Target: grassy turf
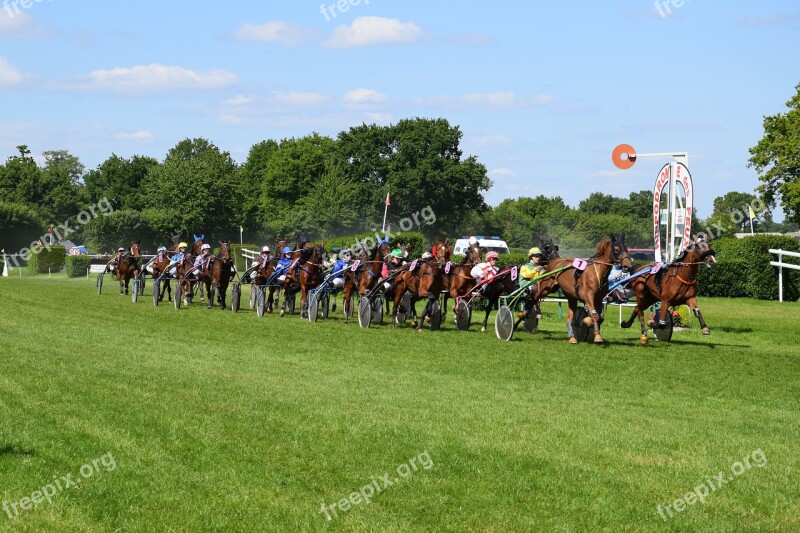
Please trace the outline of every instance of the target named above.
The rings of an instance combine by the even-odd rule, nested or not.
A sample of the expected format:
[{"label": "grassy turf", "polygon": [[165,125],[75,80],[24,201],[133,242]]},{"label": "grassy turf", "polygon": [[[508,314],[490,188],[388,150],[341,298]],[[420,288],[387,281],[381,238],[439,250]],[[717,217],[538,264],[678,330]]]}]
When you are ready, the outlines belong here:
[{"label": "grassy turf", "polygon": [[[136,304],[114,293],[112,284],[98,297],[93,280],[38,277],[0,279],[0,481],[0,502],[17,502],[65,474],[79,480],[81,466],[111,452],[115,469],[99,466],[93,476],[20,514],[0,512],[0,529],[32,530],[319,530],[653,530],[800,529],[800,333],[798,304],[708,298],[701,303],[713,335],[703,338],[697,326],[675,334],[672,343],[639,345],[637,331],[605,325],[606,346],[567,345],[562,322],[549,306],[539,334],[518,333],[511,343],[500,342],[492,332],[456,332],[450,322],[438,333],[342,324],[341,316],[311,325],[296,318],[205,310],[200,304],[178,311],[166,304],[154,309],[148,296]],[[664,522],[657,511],[723,470],[729,478],[732,465],[755,450],[763,451],[767,464],[747,471]],[[399,481],[362,502],[328,520],[321,510],[387,474]],[[428,456],[431,462],[402,479],[397,468]]]}]

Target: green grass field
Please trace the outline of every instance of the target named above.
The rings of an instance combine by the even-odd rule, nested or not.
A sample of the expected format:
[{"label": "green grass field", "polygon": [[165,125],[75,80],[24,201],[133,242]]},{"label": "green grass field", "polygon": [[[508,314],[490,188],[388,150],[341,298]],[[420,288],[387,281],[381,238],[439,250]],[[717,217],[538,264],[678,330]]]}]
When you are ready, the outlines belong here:
[{"label": "green grass field", "polygon": [[[675,334],[672,343],[639,344],[637,331],[617,328],[615,310],[604,328],[605,346],[567,345],[563,324],[550,304],[538,335],[519,332],[511,343],[500,342],[492,332],[456,332],[450,320],[440,332],[344,325],[340,316],[314,324],[290,317],[211,311],[198,304],[178,311],[166,304],[154,309],[148,295],[135,305],[107,280],[105,293],[97,296],[93,280],[39,277],[0,278],[0,407],[1,530],[175,531],[340,530],[400,531],[413,530],[493,531],[576,530],[800,530],[800,307],[795,303],[708,299],[700,303],[713,335],[704,338],[696,327]],[[714,480],[719,471],[731,480],[697,501],[686,493]],[[68,477],[80,485],[66,487]]]}]

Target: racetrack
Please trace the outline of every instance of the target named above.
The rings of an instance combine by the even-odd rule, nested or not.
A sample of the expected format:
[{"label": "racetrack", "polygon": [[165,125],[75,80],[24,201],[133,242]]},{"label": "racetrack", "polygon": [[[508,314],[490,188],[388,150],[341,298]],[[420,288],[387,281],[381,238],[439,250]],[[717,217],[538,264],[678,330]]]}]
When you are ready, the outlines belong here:
[{"label": "racetrack", "polygon": [[[492,331],[455,332],[451,311],[442,331],[418,334],[409,327],[360,329],[355,318],[345,327],[339,309],[334,318],[311,324],[298,318],[204,309],[199,302],[179,311],[166,303],[154,309],[148,294],[135,305],[108,280],[101,297],[94,291],[94,280],[38,276],[0,280],[2,354],[0,358],[0,499],[20,511],[0,513],[0,529],[161,530],[285,530],[289,529],[410,530],[656,529],[666,524],[672,529],[800,529],[800,333],[798,304],[703,298],[700,305],[713,333],[702,337],[695,322],[688,331],[676,332],[671,343],[638,343],[638,327],[625,331],[616,326],[616,308],[603,328],[606,345],[567,345],[563,322],[548,305],[539,335],[518,332],[511,343],[498,340]],[[107,454],[113,454],[115,467],[98,468],[94,475],[26,510],[19,503],[47,484]],[[679,511],[673,503],[722,470],[731,480]],[[732,476],[731,467],[758,449],[766,461]],[[382,487],[364,501],[365,486]]]}]

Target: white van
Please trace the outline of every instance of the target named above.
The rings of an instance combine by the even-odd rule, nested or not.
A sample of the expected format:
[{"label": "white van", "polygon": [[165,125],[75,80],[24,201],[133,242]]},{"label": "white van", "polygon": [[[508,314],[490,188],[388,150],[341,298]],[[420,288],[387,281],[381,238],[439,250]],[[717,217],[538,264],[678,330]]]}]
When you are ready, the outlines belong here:
[{"label": "white van", "polygon": [[[502,240],[497,236],[479,236],[475,236],[479,244],[483,253],[494,251],[500,254],[510,254],[509,248],[506,242]],[[464,255],[469,246],[469,237],[464,236],[456,241],[453,250],[453,254]]]}]

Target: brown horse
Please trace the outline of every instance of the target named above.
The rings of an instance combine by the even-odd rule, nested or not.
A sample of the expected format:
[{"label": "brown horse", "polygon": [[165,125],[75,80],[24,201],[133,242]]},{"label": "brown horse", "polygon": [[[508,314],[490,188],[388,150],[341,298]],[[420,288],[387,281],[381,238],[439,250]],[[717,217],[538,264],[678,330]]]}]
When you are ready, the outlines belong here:
[{"label": "brown horse", "polygon": [[[431,257],[427,259],[420,259],[411,263],[407,269],[396,276],[394,283],[394,293],[392,313],[392,328],[396,328],[398,309],[407,290],[411,296],[411,309],[406,309],[406,314],[414,316],[413,323],[418,332],[422,332],[422,328],[426,317],[430,314],[431,305],[439,296],[444,288],[443,270],[445,265],[436,257]],[[417,321],[415,307],[416,302],[427,297],[427,302],[421,318]],[[441,257],[444,253],[440,252]]]},{"label": "brown horse", "polygon": [[[162,250],[157,255],[152,264],[153,278],[157,280],[168,267],[170,263],[170,252]],[[165,277],[163,281],[164,282],[159,295],[159,301],[163,300],[165,293],[168,293],[168,300],[172,300],[172,294],[169,277]]]},{"label": "brown horse", "polygon": [[372,249],[368,251],[367,260],[362,260],[355,273],[357,281],[358,292],[361,296],[365,296],[375,285],[377,281],[381,278],[381,273],[384,262],[390,254],[391,250],[388,241],[382,241]]},{"label": "brown horse", "polygon": [[179,287],[182,289],[184,305],[189,305],[191,299],[193,295],[193,288],[197,280],[192,272],[195,258],[191,253],[187,252],[176,264],[176,275]]},{"label": "brown horse", "polygon": [[215,288],[217,293],[216,298],[222,309],[226,309],[226,295],[230,280],[232,276],[233,263],[230,251],[230,241],[218,241],[220,248],[219,254],[213,257],[205,263],[205,267],[203,273],[203,280],[205,284],[205,288],[209,295],[208,304],[209,309],[213,307],[212,286]]},{"label": "brown horse", "polygon": [[481,253],[479,245],[470,245],[460,264],[454,265],[452,263],[445,265],[444,275],[445,291],[443,302],[442,316],[444,321],[447,311],[447,302],[448,298],[457,299],[466,295],[475,287],[476,283],[475,279],[471,276],[470,272],[474,265],[481,262]]},{"label": "brown horse", "polygon": [[[699,266],[704,264],[709,268],[716,262],[715,253],[703,238],[696,238],[683,251],[676,261],[668,265],[663,265],[657,272],[643,275],[631,280],[631,287],[635,292],[637,304],[630,318],[621,324],[621,328],[630,328],[637,315],[641,325],[641,343],[647,343],[647,336],[644,315],[645,310],[655,303],[660,302],[658,322],[651,324],[654,328],[665,328],[667,314],[670,306],[688,305],[700,323],[703,335],[709,335],[710,331],[698,307],[696,296],[698,291],[696,277]],[[651,268],[657,264],[653,263],[642,268]]]},{"label": "brown horse", "polygon": [[612,234],[609,239],[601,241],[597,246],[595,255],[588,260],[559,258],[548,261],[548,270],[555,270],[561,267],[571,267],[541,281],[533,297],[536,302],[560,288],[568,301],[569,309],[567,320],[567,328],[570,344],[577,344],[573,328],[573,320],[579,301],[583,302],[589,310],[589,316],[584,319],[585,325],[594,325],[594,342],[599,344],[604,342],[600,332],[602,301],[608,291],[608,275],[614,265],[620,265],[625,272],[633,266],[622,234],[619,240]]},{"label": "brown horse", "polygon": [[[299,286],[299,290],[301,294],[301,318],[307,318],[308,308],[307,310],[309,292],[320,285],[324,279],[324,263],[327,258],[327,253],[324,248],[324,242],[301,250],[299,259],[297,263],[297,272],[295,275],[296,282]],[[287,276],[287,284],[290,282],[288,274]]]},{"label": "brown horse", "polygon": [[131,241],[131,245],[129,249],[120,256],[114,267],[114,273],[120,285],[120,295],[127,295],[129,291],[129,283],[131,278],[138,276],[141,267],[140,262],[140,241]]}]

